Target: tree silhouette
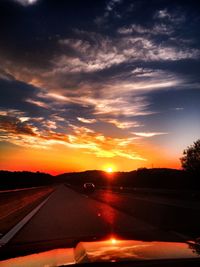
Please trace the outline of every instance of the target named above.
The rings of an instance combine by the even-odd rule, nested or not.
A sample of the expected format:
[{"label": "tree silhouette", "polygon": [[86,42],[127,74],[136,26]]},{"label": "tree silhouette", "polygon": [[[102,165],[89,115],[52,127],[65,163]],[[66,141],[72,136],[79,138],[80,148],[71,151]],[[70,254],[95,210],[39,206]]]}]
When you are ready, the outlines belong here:
[{"label": "tree silhouette", "polygon": [[180,159],[182,164],[182,168],[187,171],[200,174],[200,139],[199,139],[186,149],[183,152],[183,157]]}]

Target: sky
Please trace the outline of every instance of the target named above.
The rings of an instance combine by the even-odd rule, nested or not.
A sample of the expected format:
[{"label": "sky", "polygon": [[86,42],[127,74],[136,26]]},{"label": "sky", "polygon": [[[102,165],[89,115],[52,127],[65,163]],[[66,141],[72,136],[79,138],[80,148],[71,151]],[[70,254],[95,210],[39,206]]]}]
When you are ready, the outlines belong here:
[{"label": "sky", "polygon": [[200,137],[200,2],[192,0],[188,1],[97,0],[0,0],[0,7],[0,170],[17,170],[40,171],[56,174],[65,172],[112,168],[116,171],[128,171],[144,167],[158,167],[181,168],[180,159],[184,149]]}]

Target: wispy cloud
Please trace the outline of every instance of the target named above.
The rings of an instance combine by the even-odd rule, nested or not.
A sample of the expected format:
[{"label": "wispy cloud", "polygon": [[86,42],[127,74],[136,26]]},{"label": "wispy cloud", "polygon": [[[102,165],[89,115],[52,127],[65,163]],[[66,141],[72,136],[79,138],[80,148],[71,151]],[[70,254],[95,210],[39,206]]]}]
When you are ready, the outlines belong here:
[{"label": "wispy cloud", "polygon": [[[61,55],[53,59],[54,68],[53,73],[63,73],[93,72],[105,69],[124,63],[129,63],[140,60],[146,61],[175,60],[194,58],[200,58],[200,50],[196,48],[192,48],[182,47],[183,48],[163,44],[158,46],[153,39],[146,37],[139,36],[141,37],[126,36],[114,39],[106,38],[102,36],[97,36],[94,43],[78,39],[67,39],[58,41],[63,45],[64,44],[73,49],[76,54],[74,57],[65,55]],[[167,28],[163,25],[160,25],[151,30],[151,32],[157,35],[159,31],[167,33]],[[134,28],[141,32],[150,31],[138,26],[133,26],[132,31]]]},{"label": "wispy cloud", "polygon": [[102,119],[103,121],[113,124],[117,127],[121,129],[128,129],[137,127],[141,127],[144,126],[138,123],[139,122],[129,121],[122,121],[115,119],[111,119],[107,118],[109,119]]},{"label": "wispy cloud", "polygon": [[[198,103],[192,106],[187,102],[191,99],[191,90],[200,88],[199,75],[199,63],[200,57],[199,40],[196,36],[199,29],[197,15],[187,17],[191,10],[184,10],[174,5],[160,8],[160,4],[152,8],[152,4],[137,1],[132,4],[119,0],[112,0],[94,4],[94,15],[80,17],[80,24],[75,23],[71,16],[71,6],[63,1],[53,1],[52,6],[41,0],[41,7],[48,12],[52,12],[51,8],[55,5],[54,15],[57,20],[55,27],[47,29],[45,25],[52,25],[52,16],[45,16],[45,24],[42,16],[35,20],[32,16],[32,11],[39,12],[40,8],[40,1],[29,0],[14,0],[25,7],[24,17],[16,16],[19,21],[19,25],[27,25],[23,29],[23,36],[18,29],[15,16],[11,19],[14,23],[7,23],[9,35],[8,39],[4,35],[6,45],[0,47],[6,53],[1,53],[1,63],[0,78],[1,96],[0,101],[1,109],[0,113],[3,126],[1,130],[1,140],[5,140],[20,146],[48,149],[56,145],[60,145],[98,157],[119,157],[125,159],[141,160],[145,159],[144,146],[158,142],[170,132],[169,138],[178,124],[174,122],[184,115],[188,117],[187,111],[195,109]],[[178,97],[180,90],[187,91],[182,102]],[[66,8],[63,18],[61,11],[58,16],[57,11],[62,5]],[[146,16],[144,21],[137,12],[143,13],[144,7]],[[145,144],[142,148],[138,148],[140,140]],[[11,42],[12,36],[19,36],[15,41]],[[192,91],[195,96],[194,103],[200,98]],[[63,21],[66,22],[66,30],[63,30]],[[69,8],[70,16],[66,16]],[[37,8],[31,8],[38,3]],[[18,8],[21,13],[24,8]],[[10,8],[17,6],[11,4]],[[199,112],[194,112],[193,117]],[[31,42],[28,41],[31,34]]]},{"label": "wispy cloud", "polygon": [[168,133],[160,132],[135,132],[133,133],[137,136],[144,137],[154,137],[154,136],[167,134]]},{"label": "wispy cloud", "polygon": [[155,12],[154,17],[156,19],[158,19],[162,21],[164,20],[172,23],[176,25],[176,24],[180,24],[184,22],[185,20],[185,16],[183,12],[180,12],[180,10],[176,10],[176,12],[169,12],[167,8],[163,8],[165,9],[161,9]]},{"label": "wispy cloud", "polygon": [[35,130],[35,128],[33,128],[27,123],[25,122],[29,119],[27,118],[25,119],[24,117],[18,118],[12,116],[4,115],[0,115],[0,132],[4,134],[5,133],[9,133],[18,135],[30,135],[34,136],[36,135]]},{"label": "wispy cloud", "polygon": [[71,124],[72,134],[59,133],[55,132],[56,128],[56,123],[51,121],[47,121],[48,130],[39,131],[39,130],[28,122],[24,121],[23,122],[19,119],[15,117],[10,117],[1,115],[0,118],[1,125],[0,132],[0,140],[8,141],[16,145],[35,148],[45,149],[49,149],[53,145],[60,144],[72,148],[76,149],[80,149],[90,154],[95,155],[98,157],[107,158],[119,157],[126,158],[132,160],[137,160],[142,161],[146,159],[140,155],[137,151],[136,146],[134,141],[138,139],[134,137],[120,138],[105,137],[102,133],[96,132],[86,127],[79,127]]},{"label": "wispy cloud", "polygon": [[[107,137],[101,134],[102,133],[97,133],[88,129],[89,128],[81,127],[75,127],[75,135],[70,135],[70,145],[75,148],[79,148],[86,149],[86,152],[94,154],[98,157],[108,158],[117,157],[121,157],[130,159],[135,160],[145,160],[145,158],[139,155],[136,151],[135,144],[134,140],[137,140],[133,137],[121,138],[115,138]],[[133,146],[131,145],[134,144]]]},{"label": "wispy cloud", "polygon": [[78,117],[77,118],[78,120],[82,122],[88,124],[86,123],[92,124],[90,123],[95,123],[96,121],[96,119],[89,119]]},{"label": "wispy cloud", "polygon": [[122,27],[118,29],[118,33],[126,35],[129,35],[134,33],[143,35],[148,34],[153,36],[158,35],[171,35],[174,31],[175,30],[171,25],[163,23],[158,23],[160,24],[156,24],[152,27],[145,27],[141,25],[137,24],[133,24],[127,27]]},{"label": "wispy cloud", "polygon": [[119,7],[117,6],[123,3],[123,0],[110,0],[108,1],[107,1],[104,12],[101,16],[98,16],[96,17],[94,22],[99,26],[103,25],[104,24],[108,21],[109,17],[111,16],[115,18],[121,18],[121,14],[117,11],[116,12],[116,7]]},{"label": "wispy cloud", "polygon": [[5,71],[1,69],[0,70],[0,79],[8,81],[10,81],[14,78],[10,75]]},{"label": "wispy cloud", "polygon": [[112,0],[108,1],[108,2],[106,6],[106,10],[110,12],[111,11],[112,11],[117,4],[122,3],[123,0]]},{"label": "wispy cloud", "polygon": [[24,6],[27,6],[32,5],[39,1],[40,0],[12,0]]},{"label": "wispy cloud", "polygon": [[45,103],[41,101],[30,99],[26,99],[26,102],[33,104],[39,107],[41,107],[47,109],[48,107],[49,106]]}]

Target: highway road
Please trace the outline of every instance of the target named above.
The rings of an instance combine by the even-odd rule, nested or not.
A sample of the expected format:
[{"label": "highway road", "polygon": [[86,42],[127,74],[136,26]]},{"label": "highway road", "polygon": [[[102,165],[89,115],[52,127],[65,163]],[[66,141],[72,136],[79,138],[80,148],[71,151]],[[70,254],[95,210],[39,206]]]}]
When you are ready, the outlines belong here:
[{"label": "highway road", "polygon": [[185,236],[185,239],[198,238],[200,237],[200,227],[199,229],[200,221],[200,202],[183,199],[177,199],[172,197],[160,196],[156,196],[152,194],[143,194],[119,192],[114,192],[110,190],[96,190],[92,197],[124,212],[130,215],[143,220],[157,227],[157,228],[169,231],[174,231],[180,233]]},{"label": "highway road", "polygon": [[[57,247],[67,247],[74,245],[81,240],[89,240],[114,237],[148,240],[179,241],[178,237],[168,232],[162,231],[146,222],[109,205],[109,203],[104,203],[72,190],[63,185],[61,185],[55,190],[44,205],[40,209],[30,220],[6,245],[1,248],[1,255],[14,255],[31,253],[45,250]],[[130,207],[133,203],[129,203]]]}]

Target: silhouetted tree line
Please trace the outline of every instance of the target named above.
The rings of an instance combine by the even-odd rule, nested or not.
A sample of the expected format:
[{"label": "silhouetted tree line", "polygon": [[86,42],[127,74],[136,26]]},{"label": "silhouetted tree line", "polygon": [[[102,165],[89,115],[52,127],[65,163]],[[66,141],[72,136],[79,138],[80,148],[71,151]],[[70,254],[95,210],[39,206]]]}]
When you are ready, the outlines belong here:
[{"label": "silhouetted tree line", "polygon": [[49,174],[38,172],[30,172],[24,171],[20,172],[0,171],[0,190],[8,189],[23,188],[30,187],[41,186],[50,184],[54,183],[54,177]]},{"label": "silhouetted tree line", "polygon": [[100,171],[88,171],[80,173],[68,173],[57,176],[57,181],[68,183],[68,184],[77,186],[82,184],[85,182],[92,182],[97,185],[102,186],[116,186],[145,188],[160,189],[186,190],[190,189],[195,190],[200,189],[200,181],[194,176],[191,177],[189,173],[181,170],[169,169],[165,168],[149,169],[144,168],[129,172],[117,172],[112,174],[108,174],[104,172]]},{"label": "silhouetted tree line", "polygon": [[183,152],[183,156],[180,160],[183,168],[185,170],[193,175],[197,176],[198,174],[200,177],[200,139],[199,139],[186,149]]},{"label": "silhouetted tree line", "polygon": [[28,172],[18,172],[0,171],[0,177],[1,181],[0,186],[0,190],[7,189],[30,187],[46,185],[52,184],[63,183],[68,184],[74,186],[82,186],[86,182],[93,182],[97,186],[116,186],[145,188],[162,189],[186,190],[190,189],[195,190],[200,189],[200,180],[196,176],[192,176],[187,172],[182,170],[168,169],[163,168],[153,169],[148,169],[144,168],[129,172],[118,172],[110,174],[98,170],[81,172],[69,173],[62,174],[57,176],[53,176],[49,174],[37,172],[36,173]]}]

